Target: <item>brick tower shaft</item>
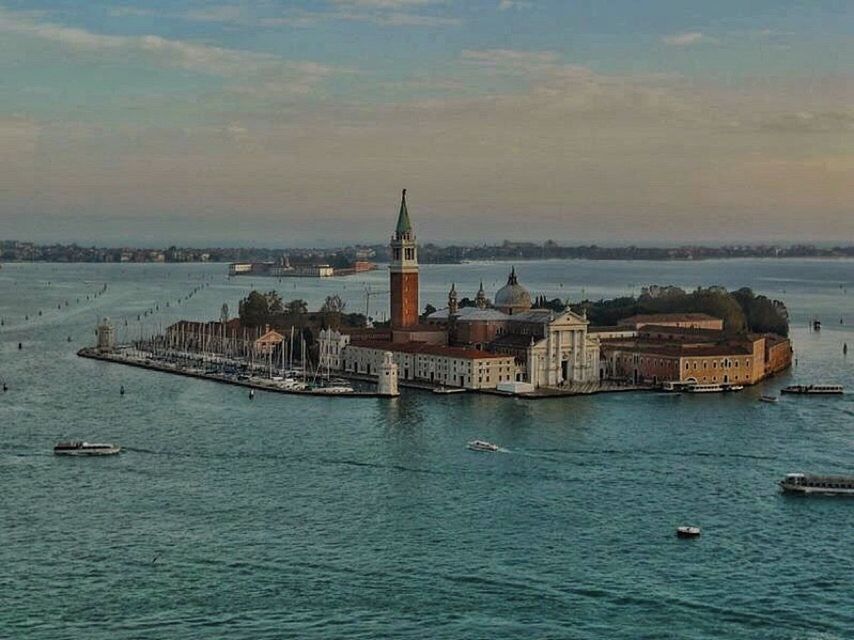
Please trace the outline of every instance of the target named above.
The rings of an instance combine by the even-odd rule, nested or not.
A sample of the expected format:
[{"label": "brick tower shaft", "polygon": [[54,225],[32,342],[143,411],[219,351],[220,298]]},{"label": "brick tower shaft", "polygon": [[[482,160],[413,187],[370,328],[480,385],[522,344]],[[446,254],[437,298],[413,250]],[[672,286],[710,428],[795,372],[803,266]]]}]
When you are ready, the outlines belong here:
[{"label": "brick tower shaft", "polygon": [[416,241],[406,205],[406,191],[404,188],[402,196],[398,220],[390,245],[391,252],[390,277],[391,325],[392,329],[404,329],[417,326],[419,317],[419,273]]}]

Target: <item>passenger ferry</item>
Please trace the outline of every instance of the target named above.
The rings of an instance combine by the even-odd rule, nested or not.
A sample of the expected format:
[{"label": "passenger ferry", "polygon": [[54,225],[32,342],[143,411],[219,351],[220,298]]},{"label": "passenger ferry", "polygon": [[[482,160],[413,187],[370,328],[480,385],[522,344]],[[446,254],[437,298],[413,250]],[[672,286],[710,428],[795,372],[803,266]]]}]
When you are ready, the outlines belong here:
[{"label": "passenger ferry", "polygon": [[791,473],[778,483],[784,492],[797,493],[805,495],[815,494],[824,495],[843,495],[854,496],[854,476],[829,476],[811,475],[800,473]]},{"label": "passenger ferry", "polygon": [[687,391],[691,393],[710,393],[733,392],[740,391],[744,388],[742,385],[728,384],[696,384],[685,389]]},{"label": "passenger ferry", "polygon": [[669,392],[709,393],[716,393],[730,391],[734,392],[743,390],[743,385],[724,383],[702,384],[692,380],[686,381],[666,381],[662,383],[662,390]]},{"label": "passenger ferry", "polygon": [[836,395],[843,394],[843,386],[834,384],[824,384],[820,385],[792,385],[781,389],[781,393],[792,394],[815,395]]},{"label": "passenger ferry", "polygon": [[666,381],[662,383],[662,390],[669,392],[680,392],[689,390],[698,384],[694,381]]},{"label": "passenger ferry", "polygon": [[72,441],[70,442],[62,442],[55,444],[54,451],[54,455],[71,455],[78,456],[87,455],[91,456],[96,455],[112,455],[120,453],[121,449],[119,446],[109,443],[91,443],[79,441]]}]

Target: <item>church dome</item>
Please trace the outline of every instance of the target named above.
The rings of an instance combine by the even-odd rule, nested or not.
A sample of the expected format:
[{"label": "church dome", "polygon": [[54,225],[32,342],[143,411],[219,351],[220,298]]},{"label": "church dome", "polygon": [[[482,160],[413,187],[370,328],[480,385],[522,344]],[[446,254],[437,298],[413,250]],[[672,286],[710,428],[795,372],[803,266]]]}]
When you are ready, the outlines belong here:
[{"label": "church dome", "polygon": [[509,314],[530,309],[532,306],[532,300],[529,292],[521,285],[518,282],[514,267],[505,286],[498,290],[495,296],[494,303],[495,307]]}]

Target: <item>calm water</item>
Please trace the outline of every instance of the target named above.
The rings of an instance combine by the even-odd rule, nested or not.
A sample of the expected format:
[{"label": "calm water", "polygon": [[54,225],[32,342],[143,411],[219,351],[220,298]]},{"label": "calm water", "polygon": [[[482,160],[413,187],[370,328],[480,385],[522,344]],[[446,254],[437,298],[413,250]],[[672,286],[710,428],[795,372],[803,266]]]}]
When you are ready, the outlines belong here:
[{"label": "calm water", "polygon": [[[686,397],[629,394],[533,402],[470,395],[441,397],[409,390],[398,401],[300,398],[259,393],[252,402],[242,389],[80,359],[74,351],[91,342],[98,315],[114,317],[124,338],[140,333],[136,313],[161,305],[142,331],[185,317],[217,317],[223,301],[233,308],[253,283],[316,304],[331,292],[342,292],[355,312],[364,310],[364,282],[383,290],[385,272],[345,281],[226,280],[223,265],[5,265],[0,272],[0,374],[11,388],[0,400],[0,637],[21,638],[584,638],[854,638],[854,500],[786,498],[777,493],[774,481],[791,470],[854,473],[854,394],[841,398],[784,398],[777,406],[758,403],[757,397],[793,381],[835,381],[854,391],[854,351],[842,357],[843,341],[854,347],[854,261],[745,261],[692,263],[544,262],[518,264],[520,280],[534,292],[576,299],[630,293],[649,283],[745,285],[787,301],[792,315],[798,365],[790,374],[731,397]],[[504,282],[509,264],[423,267],[423,302],[441,306],[452,279],[462,295],[473,295],[481,278],[490,292]],[[72,437],[120,442],[129,451],[107,459],[61,459],[50,454],[55,440]],[[464,442],[478,436],[501,443],[509,452],[488,456],[468,452]],[[705,532],[697,541],[676,540],[674,527],[697,523]],[[814,315],[825,321],[820,335],[806,329]],[[180,305],[179,298],[202,283],[211,285]],[[105,282],[108,293],[88,300]]]}]

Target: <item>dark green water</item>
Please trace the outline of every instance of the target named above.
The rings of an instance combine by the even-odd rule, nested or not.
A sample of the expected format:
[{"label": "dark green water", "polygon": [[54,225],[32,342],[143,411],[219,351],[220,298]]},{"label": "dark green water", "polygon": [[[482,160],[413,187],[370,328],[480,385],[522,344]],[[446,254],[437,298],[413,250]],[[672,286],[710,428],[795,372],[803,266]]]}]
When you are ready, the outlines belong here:
[{"label": "dark green water", "polygon": [[[846,639],[854,636],[854,500],[787,498],[777,492],[775,481],[790,470],[854,473],[854,400],[843,398],[785,398],[775,406],[756,399],[790,382],[839,382],[854,392],[853,351],[843,358],[842,343],[854,344],[854,262],[744,261],[693,264],[549,262],[519,264],[520,279],[535,293],[576,297],[620,294],[645,283],[748,285],[786,301],[792,313],[798,366],[789,374],[734,396],[692,397],[628,394],[533,402],[470,395],[441,397],[409,391],[396,401],[304,398],[258,393],[252,402],[241,389],[81,359],[74,351],[92,340],[96,317],[109,314],[120,326],[122,337],[140,332],[135,315],[158,304],[161,308],[142,330],[183,317],[216,317],[224,300],[233,308],[251,285],[281,289],[284,298],[304,297],[314,304],[340,289],[354,310],[363,309],[362,281],[382,289],[384,272],[345,282],[226,280],[222,265],[5,265],[0,273],[0,372],[11,388],[0,400],[0,637],[19,638],[717,638]],[[451,279],[464,296],[482,279],[493,291],[506,278],[506,264],[424,267],[422,300],[440,307]],[[50,454],[55,441],[70,437],[120,442],[128,451],[106,459],[61,459]],[[465,441],[479,437],[500,443],[508,452],[485,456],[465,450]],[[699,541],[677,540],[673,528],[690,522],[704,528]],[[820,335],[806,329],[813,315],[825,321]],[[211,284],[180,305],[177,300],[202,283]],[[105,282],[108,293],[88,300]]]}]

